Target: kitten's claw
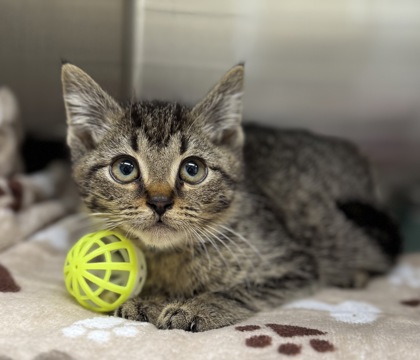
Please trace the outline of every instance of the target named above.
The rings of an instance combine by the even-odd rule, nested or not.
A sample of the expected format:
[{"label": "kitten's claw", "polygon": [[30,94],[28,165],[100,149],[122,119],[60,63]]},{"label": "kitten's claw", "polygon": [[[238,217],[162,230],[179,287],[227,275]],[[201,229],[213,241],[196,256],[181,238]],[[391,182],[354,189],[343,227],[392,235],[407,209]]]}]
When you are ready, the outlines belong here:
[{"label": "kitten's claw", "polygon": [[146,313],[144,309],[141,307],[141,303],[140,302],[135,300],[136,299],[131,299],[127,301],[122,305],[114,312],[114,316],[120,317],[129,320],[131,320],[143,322],[148,322],[148,318]]},{"label": "kitten's claw", "polygon": [[251,313],[247,309],[243,308],[236,303],[228,302],[223,299],[211,294],[204,294],[200,296],[180,302],[169,303],[163,310],[157,320],[156,326],[161,329],[179,329],[191,332],[200,332],[219,328],[231,325],[248,317]]},{"label": "kitten's claw", "polygon": [[142,322],[150,322],[154,324],[160,312],[164,305],[158,301],[142,300],[138,298],[129,299],[114,312],[114,316],[120,317],[125,319],[137,321]]},{"label": "kitten's claw", "polygon": [[195,332],[204,331],[200,325],[203,321],[199,316],[195,315],[193,309],[188,309],[188,307],[177,304],[170,304],[164,309],[162,313],[158,319],[158,328],[163,329],[181,329],[186,331]]}]

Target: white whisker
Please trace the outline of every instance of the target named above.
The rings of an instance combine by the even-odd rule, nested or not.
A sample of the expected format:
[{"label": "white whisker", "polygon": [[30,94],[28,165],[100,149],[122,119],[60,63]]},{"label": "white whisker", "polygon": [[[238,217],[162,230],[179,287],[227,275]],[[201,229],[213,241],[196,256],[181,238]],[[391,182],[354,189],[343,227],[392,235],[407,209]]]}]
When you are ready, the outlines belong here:
[{"label": "white whisker", "polygon": [[210,270],[211,266],[211,259],[209,253],[207,249],[205,240],[204,240],[196,230],[190,227],[190,229],[192,232],[197,237],[197,241],[198,239],[200,245],[204,250],[205,251],[208,262],[208,267]]},{"label": "white whisker", "polygon": [[[202,229],[205,231],[210,235],[214,237],[213,238],[221,243],[229,252],[234,260],[235,260],[239,267],[241,267],[241,264],[237,256],[228,245],[223,240],[219,238],[218,234],[222,235],[229,243],[232,243],[234,241],[228,237],[224,234],[216,229],[208,225],[207,224],[207,228],[205,227]],[[216,231],[216,234],[209,230],[209,228],[214,229],[212,230]]]},{"label": "white whisker", "polygon": [[226,260],[215,242],[214,242],[212,238],[208,236],[209,235],[204,232],[203,233],[203,229],[197,228],[196,230],[208,240],[209,242],[217,252],[220,258],[223,262],[226,268],[227,266],[228,268],[228,262],[227,264]]},{"label": "white whisker", "polygon": [[262,258],[262,256],[258,249],[253,245],[252,246],[251,242],[239,233],[228,227],[223,225],[218,225],[222,228],[236,236],[246,244],[261,258]]}]

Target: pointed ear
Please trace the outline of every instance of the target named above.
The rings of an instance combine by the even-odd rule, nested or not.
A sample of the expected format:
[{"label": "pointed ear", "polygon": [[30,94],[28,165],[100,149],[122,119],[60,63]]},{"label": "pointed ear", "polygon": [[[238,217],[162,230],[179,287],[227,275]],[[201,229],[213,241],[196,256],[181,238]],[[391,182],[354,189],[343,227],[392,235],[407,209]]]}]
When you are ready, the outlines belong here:
[{"label": "pointed ear", "polygon": [[123,111],[114,99],[110,96],[88,75],[79,68],[71,64],[67,63],[62,66],[62,72],[61,77],[62,81],[64,101],[66,110],[68,128],[67,137],[67,141],[71,151],[73,159],[77,159],[88,151],[94,149],[110,128],[113,121],[123,115]]},{"label": "pointed ear", "polygon": [[243,142],[243,134],[241,125],[242,115],[242,100],[244,76],[244,67],[242,63],[234,67],[223,76],[219,83],[215,85],[200,103],[193,108],[193,115],[198,121],[204,131],[215,144],[236,147],[242,146]]}]

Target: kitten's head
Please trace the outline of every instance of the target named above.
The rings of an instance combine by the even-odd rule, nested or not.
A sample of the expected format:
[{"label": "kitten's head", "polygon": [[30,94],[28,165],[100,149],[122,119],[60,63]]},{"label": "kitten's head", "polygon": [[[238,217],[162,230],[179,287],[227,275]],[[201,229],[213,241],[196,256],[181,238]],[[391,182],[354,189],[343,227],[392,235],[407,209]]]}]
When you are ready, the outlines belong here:
[{"label": "kitten's head", "polygon": [[72,155],[74,177],[86,204],[92,212],[102,214],[109,227],[116,227],[127,233],[132,239],[138,239],[146,246],[160,249],[184,246],[195,239],[206,241],[209,232],[213,232],[235,212],[235,199],[237,195],[237,186],[243,177],[242,162],[243,133],[241,126],[241,102],[243,83],[243,65],[238,65],[231,69],[195,107],[191,108],[176,103],[158,102],[143,102],[120,105],[99,87],[95,81],[75,65],[65,64],[62,69],[62,79],[68,127],[67,141]]}]

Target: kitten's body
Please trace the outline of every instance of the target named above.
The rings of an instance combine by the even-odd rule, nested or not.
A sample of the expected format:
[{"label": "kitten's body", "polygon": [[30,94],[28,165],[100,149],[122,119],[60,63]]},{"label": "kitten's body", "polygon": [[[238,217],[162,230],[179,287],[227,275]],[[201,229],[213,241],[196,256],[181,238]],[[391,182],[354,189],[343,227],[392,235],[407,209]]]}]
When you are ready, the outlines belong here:
[{"label": "kitten's body", "polygon": [[[378,205],[368,165],[354,147],[342,141],[297,131],[283,131],[251,126],[246,128],[245,145],[240,120],[240,99],[243,69],[239,66],[231,70],[200,104],[192,109],[173,103],[136,103],[122,109],[79,69],[67,64],[62,71],[69,126],[68,140],[72,151],[75,177],[87,206],[105,218],[108,225],[126,231],[146,255],[149,275],[140,297],[130,300],[117,311],[117,315],[136,320],[152,322],[159,327],[201,331],[235,323],[262,309],[278,305],[308,292],[321,285],[357,286],[371,274],[384,272],[390,267],[399,248],[398,232],[386,215],[376,209]],[[183,181],[182,173],[186,158],[206,167],[205,178],[192,184]],[[120,167],[115,167],[122,155],[140,169],[138,177],[121,182]],[[365,216],[378,220],[367,224]]]}]

